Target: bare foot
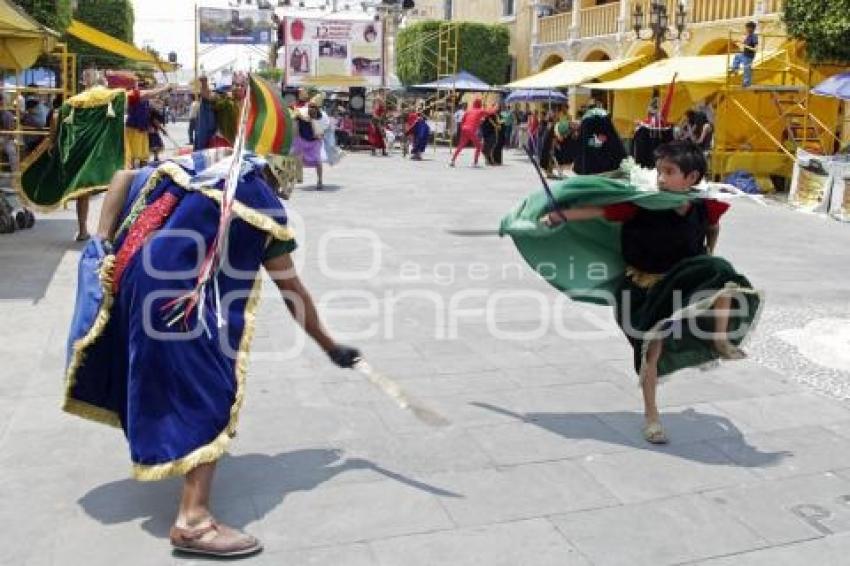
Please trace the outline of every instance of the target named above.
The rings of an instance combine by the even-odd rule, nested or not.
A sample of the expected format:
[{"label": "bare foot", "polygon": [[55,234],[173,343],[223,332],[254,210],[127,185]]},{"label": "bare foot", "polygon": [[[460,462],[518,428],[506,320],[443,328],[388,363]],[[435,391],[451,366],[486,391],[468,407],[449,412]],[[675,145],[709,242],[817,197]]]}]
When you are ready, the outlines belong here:
[{"label": "bare foot", "polygon": [[86,241],[90,238],[90,234],[87,232],[78,232],[75,236],[75,241],[79,242]]}]

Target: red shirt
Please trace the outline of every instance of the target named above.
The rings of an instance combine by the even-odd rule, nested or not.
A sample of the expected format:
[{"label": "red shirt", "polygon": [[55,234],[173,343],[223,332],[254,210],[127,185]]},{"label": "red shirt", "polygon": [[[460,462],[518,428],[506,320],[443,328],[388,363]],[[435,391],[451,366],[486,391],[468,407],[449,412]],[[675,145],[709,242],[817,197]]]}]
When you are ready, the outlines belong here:
[{"label": "red shirt", "polygon": [[482,108],[476,108],[474,107],[466,111],[462,123],[462,130],[470,133],[474,135],[487,115],[487,111]]},{"label": "red shirt", "polygon": [[[636,214],[639,207],[631,202],[624,202],[603,207],[605,219],[614,222],[625,222],[633,218]],[[728,203],[714,199],[704,199],[706,206],[707,217],[709,226],[714,226],[718,224],[721,217],[730,207]]]}]

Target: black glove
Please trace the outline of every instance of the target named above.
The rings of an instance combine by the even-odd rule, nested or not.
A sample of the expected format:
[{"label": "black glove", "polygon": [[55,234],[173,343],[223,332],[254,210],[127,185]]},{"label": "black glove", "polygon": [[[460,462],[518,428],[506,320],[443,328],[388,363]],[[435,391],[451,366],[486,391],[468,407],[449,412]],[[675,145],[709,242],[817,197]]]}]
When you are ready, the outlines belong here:
[{"label": "black glove", "polygon": [[360,351],[352,347],[341,345],[337,345],[328,352],[328,354],[333,363],[342,368],[351,368],[354,364],[360,360],[362,356]]}]

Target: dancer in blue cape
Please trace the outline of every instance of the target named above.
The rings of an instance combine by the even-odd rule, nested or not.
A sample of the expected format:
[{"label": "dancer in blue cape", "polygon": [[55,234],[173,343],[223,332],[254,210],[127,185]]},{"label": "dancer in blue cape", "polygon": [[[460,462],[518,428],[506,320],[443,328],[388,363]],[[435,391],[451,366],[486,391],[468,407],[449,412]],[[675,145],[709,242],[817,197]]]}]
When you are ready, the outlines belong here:
[{"label": "dancer in blue cape", "polygon": [[424,101],[418,99],[414,111],[408,113],[405,123],[405,134],[412,143],[411,156],[411,160],[422,160],[422,155],[427,147],[430,135],[430,128],[424,115],[425,107]]},{"label": "dancer in blue cape", "polygon": [[[351,367],[359,357],[357,350],[336,344],[323,328],[310,295],[300,282],[290,256],[296,245],[285,208],[272,187],[276,182],[264,160],[248,155],[230,170],[233,155],[208,168],[208,164],[227,150],[209,150],[151,168],[117,173],[109,186],[97,234],[84,250],[80,261],[77,302],[69,338],[65,412],[124,429],[136,479],[155,480],[178,475],[185,476],[182,498],[170,540],[177,550],[219,556],[242,556],[261,549],[258,539],[215,522],[209,510],[209,495],[215,465],[235,433],[245,391],[246,371],[264,266],[281,291],[293,316],[339,367]],[[199,287],[199,276],[215,248],[221,250],[220,264],[205,287]],[[237,179],[234,201],[227,201],[226,179]],[[232,217],[222,225],[221,202],[231,202]]]},{"label": "dancer in blue cape", "polygon": [[719,232],[719,220],[729,205],[692,189],[704,176],[707,167],[702,151],[691,144],[671,143],[657,149],[658,191],[642,191],[620,181],[596,176],[577,176],[555,185],[551,191],[532,194],[502,220],[500,234],[511,236],[524,259],[549,282],[575,300],[613,306],[617,322],[634,349],[634,363],[643,391],[645,416],[644,437],[651,443],[667,442],[656,403],[657,378],[687,367],[699,366],[720,359],[739,359],[745,356],[740,347],[756,322],[763,298],[725,259],[713,255]]}]

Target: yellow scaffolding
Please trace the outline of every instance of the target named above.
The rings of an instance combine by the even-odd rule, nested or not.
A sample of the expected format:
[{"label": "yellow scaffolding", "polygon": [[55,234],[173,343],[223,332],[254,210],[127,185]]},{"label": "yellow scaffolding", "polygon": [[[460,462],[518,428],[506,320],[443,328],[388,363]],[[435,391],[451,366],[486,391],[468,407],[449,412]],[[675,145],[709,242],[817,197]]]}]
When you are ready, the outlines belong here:
[{"label": "yellow scaffolding", "polygon": [[[801,45],[783,35],[760,34],[759,51],[766,62],[753,69],[753,82],[745,88],[730,71],[733,53],[737,51],[731,31],[728,40],[726,81],[718,94],[714,147],[711,153],[711,172],[716,177],[723,177],[735,170],[746,169],[763,178],[772,175],[788,177],[795,161],[797,148],[820,154],[831,153],[830,148],[838,138],[829,126],[827,116],[832,114],[834,103],[812,100],[810,91],[818,81],[816,75],[829,73],[808,63],[802,55]],[[779,44],[776,57],[764,58],[768,43]]]},{"label": "yellow scaffolding", "polygon": [[[459,73],[458,63],[459,57],[459,44],[460,26],[455,22],[442,22],[439,27],[437,65],[437,80],[447,79]],[[455,85],[451,84],[450,88],[441,88],[437,90],[434,109],[437,114],[444,116],[446,127],[446,137],[451,148],[453,138],[451,131],[451,120],[455,107],[457,95]]]}]

